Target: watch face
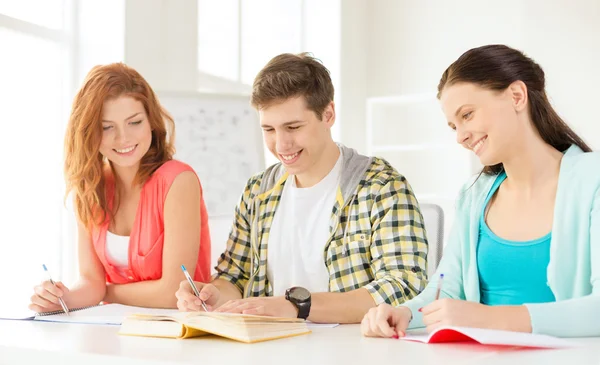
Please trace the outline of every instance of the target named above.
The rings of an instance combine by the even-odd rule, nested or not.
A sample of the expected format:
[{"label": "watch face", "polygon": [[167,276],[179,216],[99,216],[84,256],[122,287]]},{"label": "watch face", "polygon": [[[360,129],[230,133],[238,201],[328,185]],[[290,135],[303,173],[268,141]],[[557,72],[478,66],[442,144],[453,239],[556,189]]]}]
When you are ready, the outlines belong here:
[{"label": "watch face", "polygon": [[310,292],[304,288],[300,287],[295,287],[290,289],[289,296],[295,300],[301,302],[306,301],[310,299]]}]

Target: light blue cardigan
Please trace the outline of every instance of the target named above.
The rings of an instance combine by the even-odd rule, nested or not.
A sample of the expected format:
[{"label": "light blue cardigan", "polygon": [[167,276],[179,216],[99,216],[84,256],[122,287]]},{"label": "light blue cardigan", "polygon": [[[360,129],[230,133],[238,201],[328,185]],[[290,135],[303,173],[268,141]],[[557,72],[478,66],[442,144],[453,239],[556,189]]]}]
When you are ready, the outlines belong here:
[{"label": "light blue cardigan", "polygon": [[[525,304],[529,311],[533,333],[546,334],[563,337],[600,336],[600,152],[584,153],[576,146],[571,146],[566,152],[561,162],[555,208],[550,251],[550,260],[547,270],[548,284],[555,296],[557,302],[538,304]],[[418,309],[434,301],[439,273],[444,273],[444,279],[441,297],[445,297],[480,302],[480,292],[476,256],[479,222],[486,196],[496,177],[483,175],[472,185],[466,184],[457,202],[455,223],[436,273],[422,293],[402,305],[411,308],[413,315],[410,328],[423,327],[422,316]]]}]

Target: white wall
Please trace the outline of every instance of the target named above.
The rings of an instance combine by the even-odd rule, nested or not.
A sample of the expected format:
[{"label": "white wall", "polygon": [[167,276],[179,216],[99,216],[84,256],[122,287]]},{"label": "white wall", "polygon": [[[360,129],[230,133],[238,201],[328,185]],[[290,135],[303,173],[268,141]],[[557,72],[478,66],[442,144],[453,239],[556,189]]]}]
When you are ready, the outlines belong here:
[{"label": "white wall", "polygon": [[[420,94],[436,91],[440,76],[450,63],[468,49],[486,44],[502,43],[522,50],[539,63],[546,72],[548,93],[558,112],[593,148],[600,149],[600,123],[596,107],[600,82],[600,69],[597,65],[600,58],[600,2],[596,0],[573,1],[561,0],[507,0],[500,2],[474,0],[434,1],[388,0],[351,0],[342,4],[342,57],[341,92],[343,96],[341,108],[343,115],[342,142],[365,152],[365,102],[368,97]],[[408,161],[385,156],[402,173]],[[448,230],[452,222],[453,201],[442,203],[449,218]],[[470,163],[473,171],[479,168],[478,162],[473,158]],[[392,131],[398,120],[390,120],[387,126]],[[444,120],[440,119],[439,128],[447,128]],[[423,171],[429,167],[423,164]]]},{"label": "white wall", "polygon": [[573,2],[565,0],[556,1],[534,0],[527,1],[511,0],[496,2],[474,0],[418,2],[414,1],[380,0],[371,3],[368,15],[369,32],[367,72],[368,78],[368,96],[375,96],[417,93],[435,90],[440,77],[445,68],[462,53],[470,48],[490,43],[503,43],[520,49],[536,60],[546,70],[548,91],[560,114],[595,147],[600,147],[600,123],[595,122],[595,101],[599,94],[596,86],[600,84],[600,70],[597,66],[600,55],[600,1],[590,0]]},{"label": "white wall", "polygon": [[369,39],[368,18],[369,4],[368,0],[344,0],[341,4],[341,46],[340,51],[341,57],[339,87],[337,91],[341,96],[337,106],[338,118],[341,130],[341,142],[356,149],[361,153],[365,153],[365,126],[366,104],[368,80],[367,64],[368,56],[367,47]]},{"label": "white wall", "polygon": [[[594,86],[600,85],[600,72],[595,64],[600,58],[600,2],[595,0],[571,2],[564,0],[507,0],[500,2],[469,0],[442,1],[384,0],[330,0],[326,1],[306,0],[303,8],[304,20],[309,26],[303,36],[303,50],[311,51],[331,69],[336,91],[338,122],[334,136],[343,143],[366,153],[366,100],[370,97],[435,92],[439,78],[446,67],[467,49],[485,44],[503,43],[523,50],[541,64],[547,74],[548,91],[559,113],[595,148],[600,148],[600,128],[594,108],[598,94]],[[220,89],[235,92],[250,92],[250,87],[198,73],[197,60],[197,4],[195,0],[127,0],[126,5],[126,32],[125,61],[140,71],[157,90],[189,91],[208,86],[220,85]],[[212,222],[215,259],[223,247],[230,222],[225,218],[222,222]],[[449,203],[443,208],[451,214],[453,204]],[[402,161],[392,160],[393,165],[402,166]],[[442,120],[440,128],[447,128]]]},{"label": "white wall", "polygon": [[197,53],[198,36],[197,25],[197,0],[179,0],[175,1],[159,0],[127,0],[125,11],[125,62],[141,73],[156,91],[193,91],[198,89],[197,76],[198,72]]}]

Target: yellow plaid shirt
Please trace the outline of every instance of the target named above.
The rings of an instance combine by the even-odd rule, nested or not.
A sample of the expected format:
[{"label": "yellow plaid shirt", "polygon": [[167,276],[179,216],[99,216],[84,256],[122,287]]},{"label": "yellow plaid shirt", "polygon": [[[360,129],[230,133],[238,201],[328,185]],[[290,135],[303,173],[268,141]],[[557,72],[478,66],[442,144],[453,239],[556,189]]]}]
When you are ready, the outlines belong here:
[{"label": "yellow plaid shirt", "polygon": [[[344,292],[364,287],[369,291],[376,304],[385,302],[395,306],[419,294],[426,285],[426,262],[428,247],[422,216],[417,201],[407,180],[383,159],[373,158],[368,166],[353,195],[344,201],[339,187],[330,222],[330,237],[325,246],[324,260],[329,273],[329,292]],[[264,172],[249,179],[235,212],[235,216],[225,252],[221,254],[214,277],[226,280],[237,286],[244,297],[257,296],[273,296],[273,291],[267,277],[267,252],[270,228],[281,197],[287,174],[278,179],[272,188],[261,194]]]}]

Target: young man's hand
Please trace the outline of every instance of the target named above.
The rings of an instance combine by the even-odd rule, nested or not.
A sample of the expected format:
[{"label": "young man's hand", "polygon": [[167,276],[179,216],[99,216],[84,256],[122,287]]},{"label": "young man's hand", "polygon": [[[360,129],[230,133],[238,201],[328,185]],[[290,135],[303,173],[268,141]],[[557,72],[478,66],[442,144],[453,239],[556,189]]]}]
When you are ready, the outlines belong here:
[{"label": "young man's hand", "polygon": [[200,293],[200,297],[199,298],[195,296],[189,282],[185,280],[180,283],[179,289],[175,294],[178,300],[176,305],[180,311],[202,311],[201,300],[205,302],[208,310],[212,311],[218,302],[220,297],[220,290],[215,286],[216,285],[198,282],[194,282]]},{"label": "young man's hand", "polygon": [[296,318],[298,315],[298,310],[291,302],[285,299],[285,297],[255,297],[236,300],[230,300],[218,308],[215,312],[239,313],[246,314],[271,316],[275,317]]}]

